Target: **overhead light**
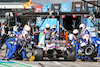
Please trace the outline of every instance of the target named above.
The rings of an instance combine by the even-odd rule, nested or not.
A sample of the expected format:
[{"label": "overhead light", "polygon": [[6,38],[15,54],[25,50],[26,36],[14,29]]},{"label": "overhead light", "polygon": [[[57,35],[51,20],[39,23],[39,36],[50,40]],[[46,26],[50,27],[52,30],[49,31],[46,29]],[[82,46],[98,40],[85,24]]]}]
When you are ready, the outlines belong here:
[{"label": "overhead light", "polygon": [[63,15],[62,14],[62,18],[65,18],[67,16]]},{"label": "overhead light", "polygon": [[74,15],[73,14],[73,18],[76,18],[78,16]]},{"label": "overhead light", "polygon": [[55,18],[55,16],[52,16],[52,18]]},{"label": "overhead light", "polygon": [[86,15],[83,16],[86,18],[88,18],[88,16]]}]

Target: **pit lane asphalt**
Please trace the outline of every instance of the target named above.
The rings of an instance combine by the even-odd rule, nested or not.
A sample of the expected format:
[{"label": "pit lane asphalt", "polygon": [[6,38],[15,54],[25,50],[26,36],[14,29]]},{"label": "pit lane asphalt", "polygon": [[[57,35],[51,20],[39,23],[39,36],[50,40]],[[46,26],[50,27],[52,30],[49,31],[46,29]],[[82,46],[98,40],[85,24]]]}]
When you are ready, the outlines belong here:
[{"label": "pit lane asphalt", "polygon": [[100,67],[100,62],[93,62],[83,61],[85,62],[81,61],[80,62],[78,61],[79,62],[66,61],[61,60],[57,61],[51,61],[47,60],[39,61],[31,61],[33,62],[29,61],[26,61],[14,60],[14,62],[24,63],[25,64],[34,65],[36,67]]},{"label": "pit lane asphalt", "polygon": [[[100,67],[100,62],[96,62],[82,61],[75,61],[77,62],[73,61],[64,61],[62,58],[58,60],[53,61],[55,60],[49,60],[46,58],[45,57],[43,61],[31,61],[33,62],[29,61],[15,60],[11,60],[9,61],[17,62],[22,64],[26,64],[30,65],[34,67]],[[2,67],[1,65],[0,67]]]}]

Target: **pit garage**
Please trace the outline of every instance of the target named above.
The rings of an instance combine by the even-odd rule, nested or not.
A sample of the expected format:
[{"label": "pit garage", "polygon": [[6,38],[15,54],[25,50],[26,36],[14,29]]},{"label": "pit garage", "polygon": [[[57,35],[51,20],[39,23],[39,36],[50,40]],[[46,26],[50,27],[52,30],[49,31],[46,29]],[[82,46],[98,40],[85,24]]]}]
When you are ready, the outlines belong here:
[{"label": "pit garage", "polygon": [[81,16],[77,16],[76,18],[73,18],[73,16],[66,16],[63,20],[63,26],[69,31],[70,31],[76,28],[77,30],[79,27],[80,22],[81,24]]}]

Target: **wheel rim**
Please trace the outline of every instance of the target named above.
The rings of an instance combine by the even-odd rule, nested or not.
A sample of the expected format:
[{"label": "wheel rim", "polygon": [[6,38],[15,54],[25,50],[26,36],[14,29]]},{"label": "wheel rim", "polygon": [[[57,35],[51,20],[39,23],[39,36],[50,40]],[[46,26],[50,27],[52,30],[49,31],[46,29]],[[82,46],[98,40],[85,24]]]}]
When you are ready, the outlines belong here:
[{"label": "wheel rim", "polygon": [[93,51],[92,47],[87,47],[85,51],[86,56],[87,55],[91,55],[93,52]]}]

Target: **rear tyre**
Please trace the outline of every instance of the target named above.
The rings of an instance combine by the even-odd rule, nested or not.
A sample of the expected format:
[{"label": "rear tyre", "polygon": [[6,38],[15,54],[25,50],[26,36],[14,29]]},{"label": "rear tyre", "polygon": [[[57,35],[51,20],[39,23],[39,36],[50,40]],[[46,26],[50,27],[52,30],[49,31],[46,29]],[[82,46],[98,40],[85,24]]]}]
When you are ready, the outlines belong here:
[{"label": "rear tyre", "polygon": [[70,61],[75,61],[75,50],[72,48],[67,48],[67,56],[63,59]]},{"label": "rear tyre", "polygon": [[22,60],[23,59],[22,56],[22,52],[19,53],[18,51],[20,50],[16,50],[14,54],[15,55],[13,55],[16,60]]},{"label": "rear tyre", "polygon": [[96,55],[97,51],[97,49],[92,45],[90,45],[86,47],[85,50],[85,55],[89,57],[94,57]]},{"label": "rear tyre", "polygon": [[41,49],[36,49],[35,52],[35,60],[43,60],[43,50]]}]

